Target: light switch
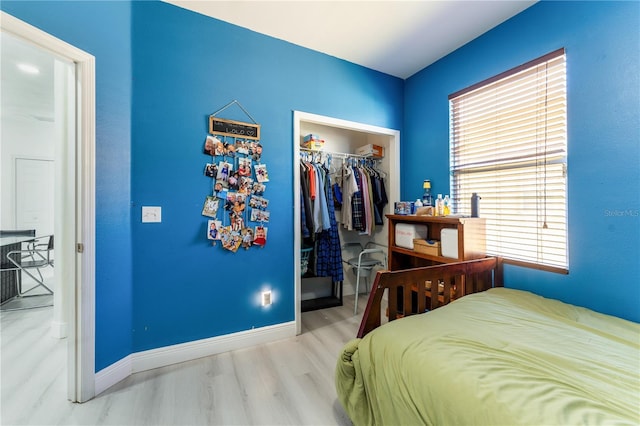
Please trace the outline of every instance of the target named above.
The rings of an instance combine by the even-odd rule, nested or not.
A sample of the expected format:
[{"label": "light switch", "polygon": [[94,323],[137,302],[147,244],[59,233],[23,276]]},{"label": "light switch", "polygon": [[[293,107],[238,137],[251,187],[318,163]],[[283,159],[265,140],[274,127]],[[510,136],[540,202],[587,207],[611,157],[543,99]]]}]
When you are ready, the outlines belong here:
[{"label": "light switch", "polygon": [[142,206],[142,223],[161,223],[161,207],[155,206]]}]

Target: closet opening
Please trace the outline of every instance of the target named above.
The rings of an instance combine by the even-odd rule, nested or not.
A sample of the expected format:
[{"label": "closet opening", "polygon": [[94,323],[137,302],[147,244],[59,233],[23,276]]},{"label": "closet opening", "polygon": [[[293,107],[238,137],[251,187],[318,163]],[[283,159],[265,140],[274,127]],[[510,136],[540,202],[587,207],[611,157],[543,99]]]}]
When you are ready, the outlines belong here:
[{"label": "closet opening", "polygon": [[[294,111],[294,158],[294,253],[295,311],[297,334],[301,333],[301,312],[341,305],[344,301],[343,296],[355,296],[356,272],[343,262],[358,255],[357,247],[369,244],[378,244],[386,250],[388,225],[385,215],[392,212],[393,202],[399,200],[399,131],[335,118]],[[364,228],[345,225],[351,212],[345,212],[334,190],[336,185],[340,196],[346,176],[354,169],[366,176],[369,199],[368,220]],[[309,171],[317,184],[324,185],[324,196],[329,198],[334,207],[332,215],[329,207],[323,221],[321,212],[317,209],[315,213],[318,222],[313,222],[313,215],[308,215],[303,203],[309,195]],[[380,159],[357,153],[357,149],[366,145],[376,145],[382,147],[384,152]],[[301,146],[305,136],[312,134],[324,141],[320,150]],[[372,193],[376,185],[383,185],[384,201]],[[367,287],[361,276],[359,288],[360,295],[366,292]],[[358,311],[360,315],[366,306],[361,299]],[[353,304],[354,297],[347,297],[348,303]],[[328,253],[334,256],[330,259],[325,259]],[[322,179],[318,179],[316,173],[320,173]],[[335,256],[339,249],[339,259]],[[382,253],[376,255],[383,259]],[[321,260],[318,266],[318,255]]]}]

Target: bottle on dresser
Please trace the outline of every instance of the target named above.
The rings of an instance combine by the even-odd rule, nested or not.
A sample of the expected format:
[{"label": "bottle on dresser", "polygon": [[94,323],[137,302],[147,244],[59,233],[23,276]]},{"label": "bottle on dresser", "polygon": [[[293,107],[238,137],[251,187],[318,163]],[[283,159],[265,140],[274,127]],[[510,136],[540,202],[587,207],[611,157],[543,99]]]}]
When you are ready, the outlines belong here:
[{"label": "bottle on dresser", "polygon": [[444,201],[442,197],[442,194],[438,194],[436,201],[435,211],[437,216],[443,216],[444,214]]},{"label": "bottle on dresser", "polygon": [[423,185],[424,192],[422,198],[422,205],[426,207],[429,206],[433,207],[434,206],[432,194],[431,196],[431,185],[430,180],[424,180]]},{"label": "bottle on dresser", "polygon": [[480,198],[476,192],[472,193],[471,202],[471,217],[479,217],[479,201],[481,197]]},{"label": "bottle on dresser", "polygon": [[445,195],[443,202],[443,215],[446,216],[447,216],[453,213],[452,212],[451,200],[449,196],[450,195]]}]

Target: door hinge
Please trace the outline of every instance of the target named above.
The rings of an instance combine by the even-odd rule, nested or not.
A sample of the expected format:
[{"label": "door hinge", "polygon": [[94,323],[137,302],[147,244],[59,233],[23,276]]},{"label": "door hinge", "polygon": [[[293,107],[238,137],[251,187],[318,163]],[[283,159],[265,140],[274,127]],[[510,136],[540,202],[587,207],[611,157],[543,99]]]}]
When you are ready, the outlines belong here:
[{"label": "door hinge", "polygon": [[77,243],[77,253],[83,253],[84,251],[84,247],[83,243]]}]

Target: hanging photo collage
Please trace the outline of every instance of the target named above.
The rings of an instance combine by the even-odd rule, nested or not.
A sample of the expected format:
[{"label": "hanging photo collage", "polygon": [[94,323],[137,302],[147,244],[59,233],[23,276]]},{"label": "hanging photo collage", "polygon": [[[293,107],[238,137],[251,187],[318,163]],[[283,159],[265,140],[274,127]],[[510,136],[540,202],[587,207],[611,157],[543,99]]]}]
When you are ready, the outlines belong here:
[{"label": "hanging photo collage", "polygon": [[[202,215],[208,218],[207,229],[207,238],[215,245],[219,240],[223,248],[235,252],[240,248],[262,247],[266,244],[267,230],[270,214],[268,210],[269,200],[265,198],[266,184],[269,180],[267,166],[261,162],[263,148],[259,139],[260,125],[217,118],[213,114],[210,118],[209,133],[205,139],[203,153],[211,158],[204,166],[204,176],[212,180],[212,193],[205,196]],[[238,101],[233,101],[221,110]]]}]

